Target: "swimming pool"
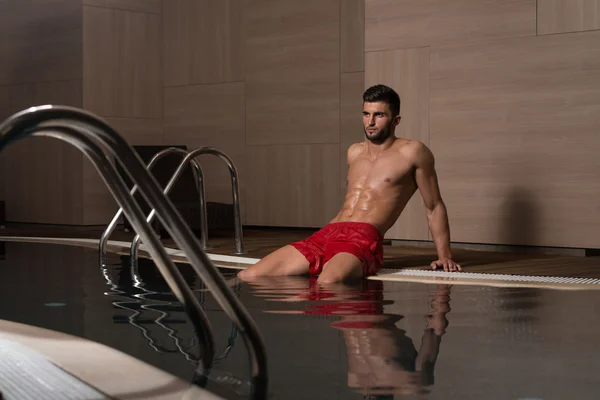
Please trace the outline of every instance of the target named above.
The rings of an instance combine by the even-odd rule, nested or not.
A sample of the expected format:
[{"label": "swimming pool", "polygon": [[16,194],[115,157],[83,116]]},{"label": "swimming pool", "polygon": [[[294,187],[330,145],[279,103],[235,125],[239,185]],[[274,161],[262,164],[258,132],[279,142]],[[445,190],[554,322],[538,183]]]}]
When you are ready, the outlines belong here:
[{"label": "swimming pool", "polygon": [[[504,288],[373,281],[319,288],[307,278],[264,279],[251,285],[234,283],[235,270],[222,270],[227,279],[232,279],[235,291],[258,325],[267,346],[269,367],[269,387],[272,399],[361,399],[368,398],[481,399],[561,399],[565,398],[596,399],[598,386],[596,373],[600,368],[600,361],[595,352],[600,324],[597,309],[600,304],[596,291],[561,291],[525,288]],[[107,345],[189,381],[193,380],[194,358],[198,351],[191,323],[150,261],[142,261],[138,269],[144,285],[136,288],[130,274],[129,261],[113,254],[106,269],[99,266],[97,249],[50,244],[5,242],[0,267],[0,318],[76,335]],[[207,388],[227,398],[243,398],[248,389],[249,367],[245,345],[228,319],[188,265],[179,264],[187,281],[201,301],[214,328],[218,360]]]}]

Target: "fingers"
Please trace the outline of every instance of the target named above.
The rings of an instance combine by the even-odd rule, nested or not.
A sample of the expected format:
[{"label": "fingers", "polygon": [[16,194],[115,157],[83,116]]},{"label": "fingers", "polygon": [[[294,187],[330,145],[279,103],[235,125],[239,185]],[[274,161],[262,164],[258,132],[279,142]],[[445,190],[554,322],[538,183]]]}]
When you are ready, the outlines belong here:
[{"label": "fingers", "polygon": [[451,260],[447,260],[445,263],[444,268],[445,271],[452,272],[461,271],[460,266],[453,261]]},{"label": "fingers", "polygon": [[[447,261],[447,267],[446,265],[446,264],[444,265],[445,269],[445,271],[453,272],[460,271],[462,270],[461,266],[453,261],[449,260]],[[446,266],[447,268],[446,270]]]},{"label": "fingers", "polygon": [[432,262],[430,265],[433,270],[435,270],[439,267],[443,268],[443,270],[447,272],[451,272],[462,271],[462,267],[458,264],[451,260],[446,259],[444,260],[440,260]]}]

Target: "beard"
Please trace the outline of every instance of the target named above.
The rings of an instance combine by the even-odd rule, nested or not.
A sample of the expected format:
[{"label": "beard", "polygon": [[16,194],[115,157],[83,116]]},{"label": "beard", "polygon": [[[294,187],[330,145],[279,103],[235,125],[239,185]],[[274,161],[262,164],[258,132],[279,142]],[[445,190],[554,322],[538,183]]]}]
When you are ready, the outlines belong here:
[{"label": "beard", "polygon": [[391,136],[393,135],[393,133],[392,124],[390,123],[382,129],[375,133],[371,135],[367,132],[366,128],[364,128],[364,132],[366,139],[370,141],[375,144],[380,144],[384,142]]}]

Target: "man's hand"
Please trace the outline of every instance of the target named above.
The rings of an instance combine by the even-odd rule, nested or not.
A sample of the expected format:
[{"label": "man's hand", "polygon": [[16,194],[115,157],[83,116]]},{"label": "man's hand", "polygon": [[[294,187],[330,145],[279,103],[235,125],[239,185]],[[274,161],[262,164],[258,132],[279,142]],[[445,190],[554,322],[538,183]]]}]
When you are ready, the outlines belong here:
[{"label": "man's hand", "polygon": [[462,267],[461,266],[450,259],[446,257],[441,257],[441,258],[431,263],[431,266],[433,270],[440,268],[444,267],[443,268],[444,271],[449,272],[462,271]]}]

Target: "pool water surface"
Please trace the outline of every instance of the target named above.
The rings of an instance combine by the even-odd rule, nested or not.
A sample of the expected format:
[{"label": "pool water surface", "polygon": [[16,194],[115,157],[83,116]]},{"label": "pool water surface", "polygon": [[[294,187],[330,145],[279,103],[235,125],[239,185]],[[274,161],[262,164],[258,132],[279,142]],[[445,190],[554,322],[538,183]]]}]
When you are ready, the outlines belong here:
[{"label": "pool water surface", "polygon": [[[600,362],[596,349],[600,340],[600,298],[595,291],[564,291],[518,288],[436,285],[368,280],[354,284],[321,287],[307,277],[265,279],[249,284],[235,281],[235,271],[222,271],[255,320],[263,336],[268,354],[270,399],[545,399],[596,399],[600,386],[597,378]],[[5,242],[0,267],[0,318],[55,330],[89,339],[114,348],[189,381],[193,380],[198,347],[190,321],[150,261],[140,262],[137,278],[133,279],[127,258],[112,255],[106,268],[99,265],[97,251],[89,248],[48,244]],[[179,266],[205,309],[215,334],[217,359],[207,388],[229,398],[248,398],[249,362],[244,340],[188,265]]]}]

